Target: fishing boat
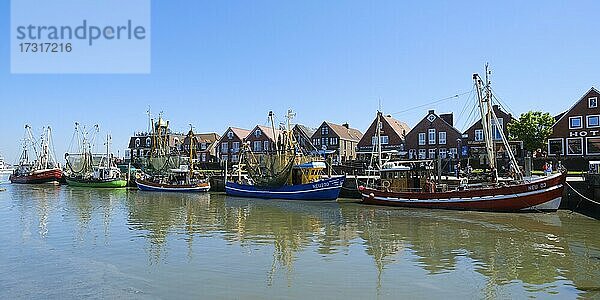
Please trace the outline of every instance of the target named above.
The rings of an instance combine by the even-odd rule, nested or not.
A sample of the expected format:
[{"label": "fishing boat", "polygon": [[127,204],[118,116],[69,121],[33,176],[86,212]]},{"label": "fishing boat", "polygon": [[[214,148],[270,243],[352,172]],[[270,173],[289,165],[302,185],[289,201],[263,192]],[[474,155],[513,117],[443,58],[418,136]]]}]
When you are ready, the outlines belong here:
[{"label": "fishing boat", "polygon": [[[266,149],[261,153],[254,153],[246,143],[243,147],[240,160],[242,164],[238,166],[237,182],[227,181],[225,185],[226,194],[231,196],[268,199],[311,200],[334,200],[338,198],[345,176],[339,176],[323,175],[327,165],[319,158],[302,154],[295,139],[289,123],[294,115],[290,109],[287,114],[287,127],[281,131],[278,139],[274,125],[273,112],[268,113],[275,142],[274,149]],[[242,168],[246,169],[248,175],[247,180],[241,177]]]},{"label": "fishing boat", "polygon": [[486,153],[491,171],[484,182],[470,183],[468,178],[463,179],[457,186],[453,187],[435,180],[434,172],[435,164],[432,160],[402,161],[389,161],[381,164],[379,171],[381,179],[359,186],[363,204],[370,204],[409,207],[502,212],[550,211],[556,211],[560,206],[567,173],[564,168],[557,173],[542,177],[534,177],[524,178],[503,130],[498,130],[502,142],[510,160],[509,170],[510,176],[506,178],[498,178],[496,154],[492,137],[492,124],[499,124],[498,119],[492,107],[493,100],[489,77],[489,72],[486,65],[486,71],[485,82],[477,73],[473,76],[483,128]]},{"label": "fishing boat", "polygon": [[[168,131],[168,122],[164,122],[161,115],[158,120],[153,126],[152,131],[153,141],[150,155],[143,169],[144,174],[135,180],[138,188],[143,191],[166,192],[184,192],[188,193],[207,192],[211,189],[209,181],[198,168],[195,168],[197,151],[197,145],[196,136],[190,123],[190,130],[186,136],[187,143],[189,146],[189,153],[184,159],[177,149],[173,149],[169,146]],[[151,119],[151,124],[154,123]]]},{"label": "fishing boat", "polygon": [[[11,183],[29,184],[52,183],[58,184],[63,179],[63,173],[59,165],[56,161],[52,145],[51,130],[49,126],[44,129],[39,146],[36,142],[29,125],[25,125],[25,137],[23,140],[23,149],[18,164],[9,179]],[[36,158],[33,160],[29,159],[31,154]]]},{"label": "fishing boat", "polygon": [[11,165],[6,163],[3,156],[0,156],[0,183],[6,183],[11,181],[9,180],[10,176],[15,170]]},{"label": "fishing boat", "polygon": [[127,186],[127,181],[122,174],[119,168],[114,164],[114,160],[110,150],[111,135],[107,135],[105,144],[106,148],[106,152],[102,154],[96,154],[92,153],[92,146],[94,143],[95,135],[99,130],[98,124],[94,126],[94,135],[92,139],[88,139],[89,132],[85,131],[85,126],[82,131],[76,122],[75,129],[74,139],[77,139],[77,144],[79,151],[75,153],[66,153],[65,158],[67,162],[67,172],[66,181],[69,186],[79,187],[102,188],[122,188]]}]

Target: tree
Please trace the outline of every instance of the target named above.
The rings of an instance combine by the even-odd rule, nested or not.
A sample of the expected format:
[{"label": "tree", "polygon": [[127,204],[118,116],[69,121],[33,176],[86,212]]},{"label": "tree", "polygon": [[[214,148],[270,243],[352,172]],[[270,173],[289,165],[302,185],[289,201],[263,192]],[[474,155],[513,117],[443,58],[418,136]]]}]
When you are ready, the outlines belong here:
[{"label": "tree", "polygon": [[529,112],[521,114],[518,120],[510,122],[507,127],[510,137],[515,140],[523,141],[525,150],[528,150],[534,152],[538,149],[545,149],[546,142],[548,138],[552,133],[552,127],[556,120],[548,113],[537,111],[529,111]]}]

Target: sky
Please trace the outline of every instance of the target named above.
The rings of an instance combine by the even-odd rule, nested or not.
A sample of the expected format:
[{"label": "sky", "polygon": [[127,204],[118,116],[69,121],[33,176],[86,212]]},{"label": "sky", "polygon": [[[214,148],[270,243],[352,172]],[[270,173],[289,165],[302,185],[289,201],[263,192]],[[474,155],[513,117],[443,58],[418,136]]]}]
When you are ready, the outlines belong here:
[{"label": "sky", "polygon": [[[491,64],[493,89],[512,113],[517,115],[530,110],[542,110],[554,115],[566,110],[593,86],[600,86],[598,1],[385,1],[236,1],[152,0],[151,31],[151,74],[87,75],[52,74],[48,75],[10,74],[10,1],[0,1],[0,88],[0,151],[9,162],[17,162],[25,124],[29,124],[38,132],[46,125],[52,126],[56,154],[60,159],[69,146],[76,121],[89,126],[99,123],[102,134],[112,133],[113,147],[122,155],[133,132],[146,130],[148,106],[154,115],[162,111],[175,131],[187,131],[191,122],[197,132],[224,132],[228,126],[251,128],[258,124],[266,124],[268,111],[273,109],[280,122],[289,108],[298,114],[293,121],[317,128],[324,120],[336,123],[345,123],[364,132],[379,109],[413,126],[433,108],[438,112],[454,112],[457,128],[462,131],[474,120],[461,112],[469,101],[468,92],[473,88],[472,73],[483,73],[485,63]],[[438,101],[465,92],[461,97]]]}]

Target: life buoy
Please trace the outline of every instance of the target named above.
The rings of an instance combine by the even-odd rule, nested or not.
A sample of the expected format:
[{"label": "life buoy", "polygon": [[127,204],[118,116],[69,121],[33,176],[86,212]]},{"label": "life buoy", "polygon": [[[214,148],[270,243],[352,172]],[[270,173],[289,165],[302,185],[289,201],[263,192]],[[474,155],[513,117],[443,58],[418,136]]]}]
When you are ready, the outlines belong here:
[{"label": "life buoy", "polygon": [[382,183],[382,186],[387,189],[388,188],[390,187],[390,182],[386,180],[387,181],[383,181]]}]

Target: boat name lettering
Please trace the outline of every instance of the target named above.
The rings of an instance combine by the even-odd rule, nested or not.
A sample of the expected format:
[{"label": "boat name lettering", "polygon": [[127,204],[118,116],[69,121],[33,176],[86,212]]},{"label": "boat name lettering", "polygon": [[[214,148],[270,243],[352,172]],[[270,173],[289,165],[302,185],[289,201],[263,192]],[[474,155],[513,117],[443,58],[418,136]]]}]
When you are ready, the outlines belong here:
[{"label": "boat name lettering", "polygon": [[542,184],[538,184],[530,185],[528,188],[528,190],[531,191],[537,190],[541,188],[544,188],[548,185],[545,183],[540,183]]},{"label": "boat name lettering", "polygon": [[313,184],[312,186],[314,188],[318,188],[329,187],[329,182],[324,182],[322,183]]}]

